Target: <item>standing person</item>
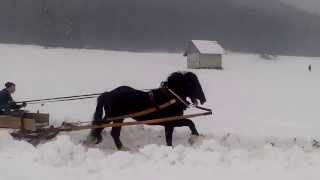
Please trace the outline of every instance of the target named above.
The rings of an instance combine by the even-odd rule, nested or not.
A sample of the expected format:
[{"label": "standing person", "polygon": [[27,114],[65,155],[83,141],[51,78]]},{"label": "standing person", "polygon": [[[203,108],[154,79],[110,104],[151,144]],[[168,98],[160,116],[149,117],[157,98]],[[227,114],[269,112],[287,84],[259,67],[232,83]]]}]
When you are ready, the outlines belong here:
[{"label": "standing person", "polygon": [[13,110],[14,111],[18,110],[21,108],[26,106],[26,104],[25,102],[20,105],[16,104],[13,100],[12,96],[10,95],[13,94],[15,91],[15,84],[11,82],[7,82],[5,83],[5,87],[4,89],[0,91],[0,114],[5,114],[9,113]]},{"label": "standing person", "polygon": [[311,64],[308,66],[308,70],[311,72],[312,69]]}]

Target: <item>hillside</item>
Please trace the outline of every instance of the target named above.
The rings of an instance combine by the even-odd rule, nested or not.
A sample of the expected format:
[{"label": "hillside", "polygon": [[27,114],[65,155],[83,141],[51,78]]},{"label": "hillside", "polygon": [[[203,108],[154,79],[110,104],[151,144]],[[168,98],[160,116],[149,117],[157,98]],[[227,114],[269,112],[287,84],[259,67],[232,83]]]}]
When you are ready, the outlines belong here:
[{"label": "hillside", "polygon": [[249,52],[291,55],[319,56],[320,38],[319,34],[320,30],[319,16],[302,11],[277,0],[256,2],[250,1],[244,4],[234,0],[221,1],[217,0],[200,0],[196,2],[192,0],[165,0],[161,1],[151,0],[138,0],[134,1],[124,0],[71,0],[67,1],[61,0],[52,1],[48,0],[18,1],[14,0],[2,0],[0,4],[0,43],[36,44],[47,46],[82,48],[94,48],[137,51],[160,51],[181,52],[185,48],[187,40],[196,39],[218,40],[229,50]]}]

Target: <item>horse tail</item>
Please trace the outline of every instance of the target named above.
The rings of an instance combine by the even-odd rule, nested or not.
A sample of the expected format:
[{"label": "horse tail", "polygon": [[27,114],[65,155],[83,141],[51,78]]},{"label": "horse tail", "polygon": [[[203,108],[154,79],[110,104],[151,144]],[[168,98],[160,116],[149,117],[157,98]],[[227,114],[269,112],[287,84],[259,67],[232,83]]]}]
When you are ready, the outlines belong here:
[{"label": "horse tail", "polygon": [[102,120],[103,113],[104,101],[104,94],[103,94],[99,96],[97,100],[97,105],[95,111],[94,116],[93,118],[94,122],[101,122]]}]

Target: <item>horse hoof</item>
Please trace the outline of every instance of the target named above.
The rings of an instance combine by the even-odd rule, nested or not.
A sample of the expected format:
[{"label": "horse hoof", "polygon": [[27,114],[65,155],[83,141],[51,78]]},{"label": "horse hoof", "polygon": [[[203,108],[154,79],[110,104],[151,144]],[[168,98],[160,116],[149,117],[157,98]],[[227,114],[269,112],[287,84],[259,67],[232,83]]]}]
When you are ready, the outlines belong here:
[{"label": "horse hoof", "polygon": [[121,151],[130,151],[130,148],[126,147],[127,146],[123,146],[118,150]]},{"label": "horse hoof", "polygon": [[93,146],[98,143],[98,138],[90,134],[91,135],[88,135],[86,139],[83,143],[84,145],[89,146]]},{"label": "horse hoof", "polygon": [[191,135],[191,136],[188,141],[190,145],[193,145],[201,143],[203,139],[201,136],[195,135]]}]

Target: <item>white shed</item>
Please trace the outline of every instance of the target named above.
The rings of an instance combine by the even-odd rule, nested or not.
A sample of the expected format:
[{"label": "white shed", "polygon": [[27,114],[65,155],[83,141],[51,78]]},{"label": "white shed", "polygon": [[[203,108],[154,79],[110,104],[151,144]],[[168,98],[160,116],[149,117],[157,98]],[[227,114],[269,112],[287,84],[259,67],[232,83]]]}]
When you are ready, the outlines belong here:
[{"label": "white shed", "polygon": [[188,68],[207,68],[222,69],[222,55],[224,54],[224,50],[221,46],[217,41],[196,40],[191,40],[188,44],[188,46],[185,52],[184,51],[184,56],[187,56]]}]

